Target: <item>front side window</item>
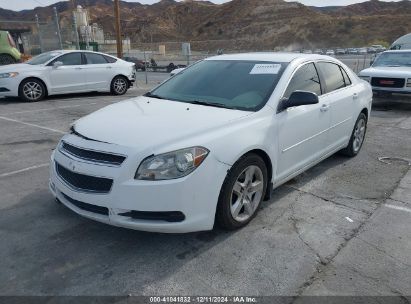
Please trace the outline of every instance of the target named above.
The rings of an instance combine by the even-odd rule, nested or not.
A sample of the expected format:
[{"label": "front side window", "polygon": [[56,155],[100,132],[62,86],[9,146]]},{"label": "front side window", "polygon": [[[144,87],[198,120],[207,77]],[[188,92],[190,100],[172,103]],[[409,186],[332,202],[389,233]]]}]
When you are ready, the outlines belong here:
[{"label": "front side window", "polygon": [[316,65],[321,71],[323,75],[325,83],[327,93],[346,87],[343,75],[340,69],[339,65],[333,63],[325,62],[318,62],[320,63],[316,63]]},{"label": "front side window", "polygon": [[146,95],[150,97],[166,99],[182,102],[215,106],[248,111],[256,111],[262,108],[268,100],[276,86],[287,64],[285,63],[231,60],[205,60],[195,64],[172,77],[166,82]]},{"label": "front side window", "polygon": [[87,64],[107,64],[107,62],[103,55],[91,53],[85,53],[85,57],[86,57]]},{"label": "front side window", "polygon": [[81,53],[77,52],[75,53],[71,53],[63,55],[54,60],[51,64],[51,65],[55,62],[60,61],[58,62],[62,62],[63,66],[69,66],[78,65],[82,65],[82,62]]},{"label": "front side window", "polygon": [[406,66],[410,67],[411,65],[411,52],[390,52],[388,53],[382,53],[375,61],[372,66],[375,67],[381,66],[394,67]]},{"label": "front side window", "polygon": [[313,63],[309,63],[299,68],[291,79],[289,84],[285,92],[283,97],[289,98],[292,93],[296,91],[306,91],[314,93],[320,96],[322,93],[320,80],[316,69]]}]

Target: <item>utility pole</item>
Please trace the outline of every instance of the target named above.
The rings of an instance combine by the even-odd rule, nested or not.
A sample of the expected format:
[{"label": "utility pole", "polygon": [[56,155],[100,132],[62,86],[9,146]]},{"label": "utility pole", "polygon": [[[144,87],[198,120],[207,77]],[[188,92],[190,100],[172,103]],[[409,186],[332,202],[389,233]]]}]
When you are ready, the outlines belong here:
[{"label": "utility pole", "polygon": [[75,37],[76,49],[78,50],[80,49],[79,40],[78,28],[77,23],[77,19],[76,12],[74,11],[72,12],[73,18],[73,29]]},{"label": "utility pole", "polygon": [[116,32],[117,52],[117,57],[122,58],[123,54],[122,36],[121,33],[120,14],[120,5],[119,0],[114,0],[114,10],[116,22],[115,27],[116,25]]},{"label": "utility pole", "polygon": [[38,34],[39,39],[39,43],[41,54],[43,51],[43,44],[41,31],[39,21],[38,15],[36,13],[35,18]]},{"label": "utility pole", "polygon": [[63,49],[62,39],[60,29],[58,13],[56,7],[53,7],[54,14],[56,26],[57,34],[59,42],[60,49]]}]

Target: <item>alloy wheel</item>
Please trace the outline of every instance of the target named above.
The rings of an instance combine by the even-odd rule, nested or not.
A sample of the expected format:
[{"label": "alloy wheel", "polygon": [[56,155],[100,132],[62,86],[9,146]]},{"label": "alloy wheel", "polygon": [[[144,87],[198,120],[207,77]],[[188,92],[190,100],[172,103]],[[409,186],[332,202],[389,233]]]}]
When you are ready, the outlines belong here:
[{"label": "alloy wheel", "polygon": [[123,94],[126,90],[127,89],[127,85],[126,81],[122,78],[118,78],[114,80],[113,87],[114,89],[117,94]]},{"label": "alloy wheel", "polygon": [[353,149],[356,153],[359,151],[363,143],[365,137],[366,127],[366,123],[364,119],[360,119],[357,123],[354,130]]},{"label": "alloy wheel", "polygon": [[230,208],[231,214],[234,219],[239,222],[243,222],[248,220],[254,214],[257,209],[263,195],[264,187],[264,178],[262,170],[257,166],[252,165],[246,168],[237,178],[232,190],[231,197],[231,204]]},{"label": "alloy wheel", "polygon": [[43,94],[43,90],[42,86],[38,83],[33,81],[26,82],[23,86],[22,90],[25,97],[26,98],[29,100],[34,101],[38,100],[42,95]]}]

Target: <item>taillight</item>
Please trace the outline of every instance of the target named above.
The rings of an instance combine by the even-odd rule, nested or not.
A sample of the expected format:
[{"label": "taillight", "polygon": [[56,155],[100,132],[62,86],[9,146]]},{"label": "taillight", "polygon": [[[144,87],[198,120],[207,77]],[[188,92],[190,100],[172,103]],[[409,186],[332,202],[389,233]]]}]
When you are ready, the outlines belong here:
[{"label": "taillight", "polygon": [[16,45],[11,35],[9,34],[8,33],[8,38],[9,44],[10,46],[16,48]]}]

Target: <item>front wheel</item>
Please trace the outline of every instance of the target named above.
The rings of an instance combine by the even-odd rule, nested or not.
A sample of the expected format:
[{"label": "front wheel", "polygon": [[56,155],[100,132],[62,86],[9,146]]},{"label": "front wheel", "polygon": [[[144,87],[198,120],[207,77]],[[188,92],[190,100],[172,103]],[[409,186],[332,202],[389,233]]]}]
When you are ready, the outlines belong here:
[{"label": "front wheel", "polygon": [[127,91],[129,87],[129,84],[127,79],[123,76],[116,76],[112,81],[111,86],[111,90],[112,94],[117,95],[124,95]]},{"label": "front wheel", "polygon": [[341,153],[347,156],[352,157],[356,156],[360,151],[362,147],[365,138],[367,127],[367,118],[365,114],[361,113],[357,119],[348,145],[345,149],[341,150]]},{"label": "front wheel", "polygon": [[22,82],[19,87],[19,97],[23,100],[29,102],[36,102],[42,100],[46,95],[46,90],[45,86],[40,80],[32,78],[33,79],[27,79]]},{"label": "front wheel", "polygon": [[260,204],[263,200],[267,185],[267,169],[263,160],[257,154],[248,154],[237,161],[229,172],[225,180],[220,193],[216,214],[216,220],[221,227],[232,230],[240,228],[248,224],[256,214]]}]

